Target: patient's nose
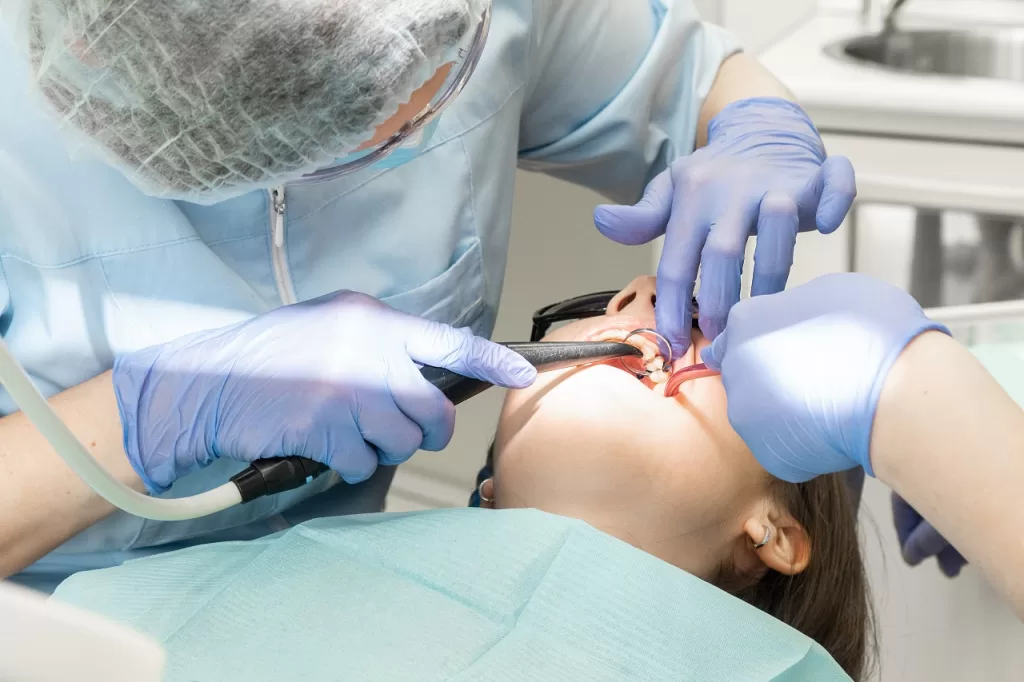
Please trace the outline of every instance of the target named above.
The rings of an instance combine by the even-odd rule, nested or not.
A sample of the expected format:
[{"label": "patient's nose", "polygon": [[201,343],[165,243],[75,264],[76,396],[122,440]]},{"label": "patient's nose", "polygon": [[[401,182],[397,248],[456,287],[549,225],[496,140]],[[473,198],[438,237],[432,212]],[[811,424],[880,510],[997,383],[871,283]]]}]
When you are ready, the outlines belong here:
[{"label": "patient's nose", "polygon": [[637,277],[610,301],[607,310],[607,315],[624,314],[639,316],[653,316],[656,300],[656,278],[651,276]]}]

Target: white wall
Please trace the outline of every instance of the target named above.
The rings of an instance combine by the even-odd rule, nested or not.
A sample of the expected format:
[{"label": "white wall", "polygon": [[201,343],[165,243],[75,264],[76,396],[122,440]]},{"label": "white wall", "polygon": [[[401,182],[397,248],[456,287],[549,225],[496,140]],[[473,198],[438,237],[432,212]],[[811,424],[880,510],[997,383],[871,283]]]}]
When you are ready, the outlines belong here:
[{"label": "white wall", "polygon": [[817,0],[694,0],[694,4],[705,20],[727,27],[737,35],[744,46],[751,53],[759,52],[792,29],[814,12],[817,8]]}]

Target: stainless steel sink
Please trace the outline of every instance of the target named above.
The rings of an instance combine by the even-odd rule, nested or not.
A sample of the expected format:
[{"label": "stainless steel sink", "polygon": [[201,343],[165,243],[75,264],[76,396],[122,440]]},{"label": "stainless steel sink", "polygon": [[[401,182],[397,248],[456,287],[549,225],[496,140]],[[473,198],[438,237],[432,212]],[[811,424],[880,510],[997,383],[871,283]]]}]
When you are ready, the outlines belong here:
[{"label": "stainless steel sink", "polygon": [[832,45],[827,51],[834,57],[870,64],[898,71],[926,74],[1008,80],[1024,83],[1024,27],[987,29],[931,31],[884,31],[878,34],[861,36]]}]

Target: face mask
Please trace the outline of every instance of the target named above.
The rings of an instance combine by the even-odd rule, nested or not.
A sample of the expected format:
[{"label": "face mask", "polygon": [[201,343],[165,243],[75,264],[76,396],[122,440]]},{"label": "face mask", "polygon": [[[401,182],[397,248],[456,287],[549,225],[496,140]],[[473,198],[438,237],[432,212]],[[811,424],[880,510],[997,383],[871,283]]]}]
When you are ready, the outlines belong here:
[{"label": "face mask", "polygon": [[370,168],[381,170],[397,168],[410,162],[426,151],[440,122],[441,115],[439,112],[424,126],[401,140],[391,151],[379,158],[370,158],[380,147],[376,147],[359,152],[352,153],[338,160],[329,168],[320,170],[310,176],[318,178],[337,176]]},{"label": "face mask", "polygon": [[[236,0],[232,2],[184,2],[180,0],[5,0],[4,24],[13,30],[33,72],[33,82],[46,107],[55,113],[73,149],[81,148],[116,166],[146,194],[207,204],[292,181],[331,165],[362,143],[450,59],[451,51],[477,35],[489,0]],[[385,164],[409,159],[406,151]],[[417,150],[429,140],[425,129]]]},{"label": "face mask", "polygon": [[331,168],[319,171],[312,176],[320,178],[332,177],[369,168],[384,169],[396,168],[409,162],[426,151],[437,129],[444,110],[461,91],[474,71],[482,52],[489,25],[490,16],[487,11],[480,26],[472,37],[449,51],[449,59],[443,63],[447,69],[447,76],[426,107],[389,140],[369,149],[356,152],[338,160]]},{"label": "face mask", "polygon": [[429,145],[439,125],[441,114],[437,114],[423,129],[412,136],[402,145],[383,158],[373,164],[375,168],[388,169],[395,168],[406,164],[421,155]]}]

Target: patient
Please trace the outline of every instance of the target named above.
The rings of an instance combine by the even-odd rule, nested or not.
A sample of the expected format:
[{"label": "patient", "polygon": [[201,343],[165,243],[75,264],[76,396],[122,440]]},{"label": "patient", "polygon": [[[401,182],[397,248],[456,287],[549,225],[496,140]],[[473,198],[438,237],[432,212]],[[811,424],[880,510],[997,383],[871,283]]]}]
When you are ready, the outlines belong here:
[{"label": "patient", "polygon": [[[501,417],[495,449],[495,475],[480,486],[487,507],[515,508],[497,514],[466,509],[316,519],[260,540],[209,544],[72,576],[53,597],[130,625],[160,642],[168,652],[167,680],[381,679],[608,680],[631,679],[838,679],[837,664],[856,680],[866,676],[870,616],[851,500],[842,478],[828,477],[797,486],[774,481],[762,470],[728,424],[724,390],[717,377],[687,381],[676,398],[664,398],[665,384],[640,380],[616,362],[543,375],[532,389],[510,394]],[[550,339],[623,338],[623,332],[653,325],[654,280],[643,277],[617,295],[597,296],[596,316],[558,329]],[[706,341],[694,332],[695,346],[679,364],[691,364]],[[786,629],[753,606],[792,626]],[[746,605],[707,584],[737,595]]]},{"label": "patient", "polygon": [[[778,481],[763,470],[728,423],[725,390],[718,376],[684,382],[676,398],[665,398],[665,383],[640,381],[617,361],[542,375],[532,388],[508,393],[493,449],[493,479],[485,472],[479,492],[484,508],[534,508],[578,519],[736,595],[818,641],[854,679],[864,678],[871,654],[871,613],[856,527],[856,506],[842,476],[827,476],[799,485]],[[552,341],[621,339],[631,330],[654,327],[655,279],[637,278],[609,302],[605,315],[574,321],[544,337]],[[681,368],[699,362],[699,352],[710,343],[694,328],[690,350],[674,364]]]}]

